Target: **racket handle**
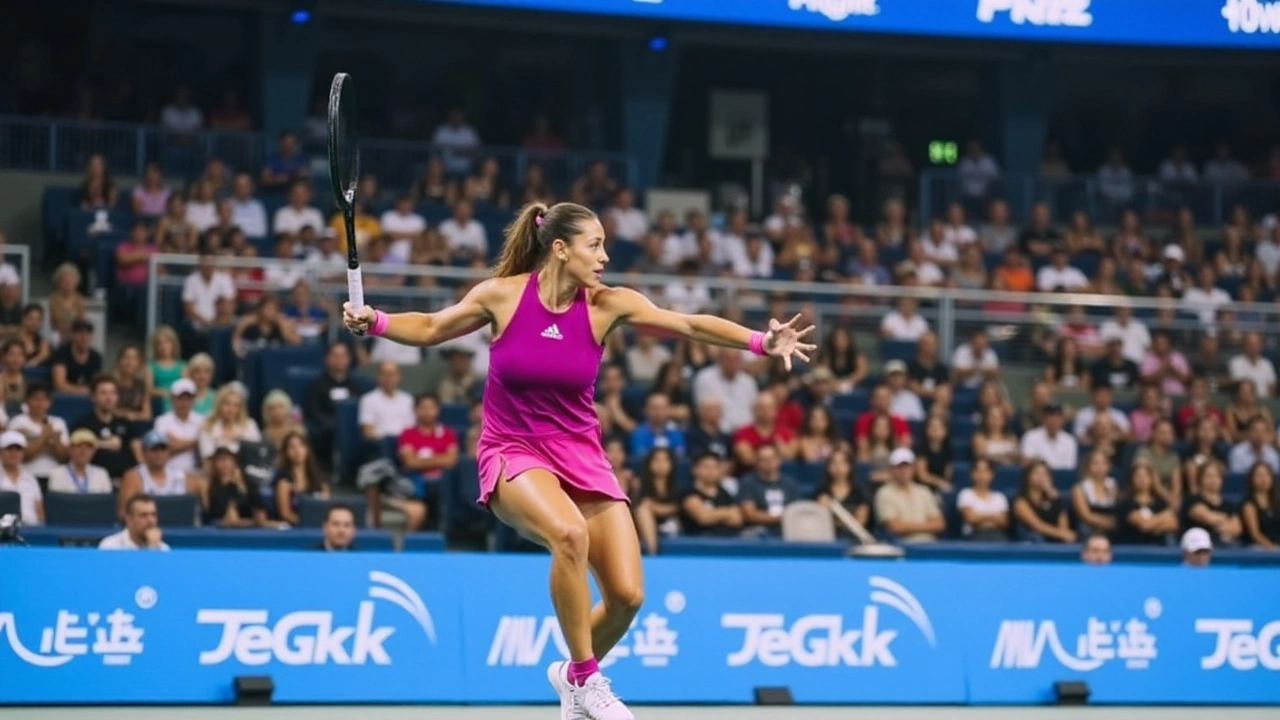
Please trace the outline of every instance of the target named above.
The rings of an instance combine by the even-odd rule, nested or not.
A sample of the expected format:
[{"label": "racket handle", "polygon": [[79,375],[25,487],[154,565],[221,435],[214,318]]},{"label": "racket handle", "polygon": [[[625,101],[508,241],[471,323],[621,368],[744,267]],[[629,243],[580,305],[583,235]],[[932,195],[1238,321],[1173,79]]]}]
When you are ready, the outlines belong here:
[{"label": "racket handle", "polygon": [[348,268],[347,273],[349,300],[353,311],[357,314],[361,312],[364,307],[364,299],[362,278],[362,274],[359,268]]}]

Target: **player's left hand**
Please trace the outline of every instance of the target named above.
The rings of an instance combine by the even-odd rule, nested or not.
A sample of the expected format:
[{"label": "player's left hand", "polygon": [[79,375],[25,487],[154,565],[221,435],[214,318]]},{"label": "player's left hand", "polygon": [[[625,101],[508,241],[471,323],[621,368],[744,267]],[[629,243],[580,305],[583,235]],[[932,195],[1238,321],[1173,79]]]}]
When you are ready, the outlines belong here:
[{"label": "player's left hand", "polygon": [[814,332],[815,328],[812,324],[802,329],[797,328],[802,318],[802,314],[798,314],[784,324],[775,319],[770,320],[769,329],[764,338],[764,349],[768,355],[782,358],[787,371],[792,370],[792,358],[797,357],[806,362],[810,361],[809,353],[816,349],[816,345],[802,341]]}]

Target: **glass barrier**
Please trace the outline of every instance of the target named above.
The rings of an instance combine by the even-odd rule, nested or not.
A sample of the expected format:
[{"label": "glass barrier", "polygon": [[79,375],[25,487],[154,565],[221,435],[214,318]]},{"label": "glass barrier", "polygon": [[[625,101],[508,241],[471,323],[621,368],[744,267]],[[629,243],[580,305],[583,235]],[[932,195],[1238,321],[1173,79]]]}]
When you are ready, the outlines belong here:
[{"label": "glass barrier", "polygon": [[[1140,365],[1155,335],[1164,334],[1190,367],[1196,363],[1220,364],[1224,374],[1227,359],[1241,351],[1249,332],[1261,335],[1263,352],[1280,354],[1280,303],[1229,303],[1214,307],[1190,304],[1171,298],[1071,293],[1024,293],[895,286],[858,286],[698,277],[691,283],[706,290],[705,311],[761,328],[771,316],[783,319],[800,312],[817,324],[821,345],[837,326],[852,330],[857,348],[869,359],[871,376],[881,374],[885,360],[916,358],[918,335],[926,329],[937,338],[939,358],[949,365],[977,330],[984,331],[1001,367],[1030,382],[1046,376],[1046,367],[1056,367],[1054,381],[1062,388],[1074,387],[1086,367],[1106,357],[1112,336],[1120,339],[1122,356]],[[490,275],[487,269],[390,265],[363,265],[367,303],[389,311],[433,311],[458,298],[461,290]],[[241,292],[288,292],[287,284],[304,279],[314,296],[330,304],[330,334],[342,332],[337,310],[346,299],[345,260],[321,267],[311,262],[253,258],[219,258],[218,267],[232,273]],[[195,268],[196,259],[185,255],[155,255],[152,260],[146,328],[181,322],[181,289],[186,275]],[[690,285],[689,277],[628,274],[606,274],[604,282],[634,287],[663,305],[672,285]]]}]

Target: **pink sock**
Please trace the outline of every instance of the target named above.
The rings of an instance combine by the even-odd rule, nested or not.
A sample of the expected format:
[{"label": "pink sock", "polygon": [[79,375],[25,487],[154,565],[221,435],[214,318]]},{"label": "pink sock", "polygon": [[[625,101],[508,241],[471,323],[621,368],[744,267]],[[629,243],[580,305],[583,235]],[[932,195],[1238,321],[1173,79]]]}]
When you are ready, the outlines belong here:
[{"label": "pink sock", "polygon": [[586,660],[570,662],[567,672],[567,679],[572,685],[582,686],[589,677],[598,672],[598,664],[596,658],[592,657]]}]

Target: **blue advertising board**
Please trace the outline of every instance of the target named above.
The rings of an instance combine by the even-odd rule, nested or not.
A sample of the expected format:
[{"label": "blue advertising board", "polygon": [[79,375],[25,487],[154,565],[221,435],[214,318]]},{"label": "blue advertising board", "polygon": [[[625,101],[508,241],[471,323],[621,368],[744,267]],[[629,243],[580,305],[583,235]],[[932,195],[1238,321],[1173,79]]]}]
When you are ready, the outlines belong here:
[{"label": "blue advertising board", "polygon": [[731,0],[483,0],[419,0],[454,4],[610,15],[659,20],[707,22],[790,28],[1011,40],[1189,47],[1280,48],[1280,0]]},{"label": "blue advertising board", "polygon": [[[622,694],[635,703],[750,703],[755,686],[790,686],[797,703],[1034,704],[1051,701],[1053,682],[1085,679],[1098,703],[1280,704],[1280,573],[1275,569],[1143,567],[825,560],[658,558],[645,561],[647,600],[630,631],[602,663]],[[567,652],[545,591],[548,559],[534,555],[427,555],[220,551],[124,553],[34,548],[0,551],[0,704],[221,703],[231,701],[234,676],[271,675],[277,701],[289,703],[548,703],[544,666]]]}]

